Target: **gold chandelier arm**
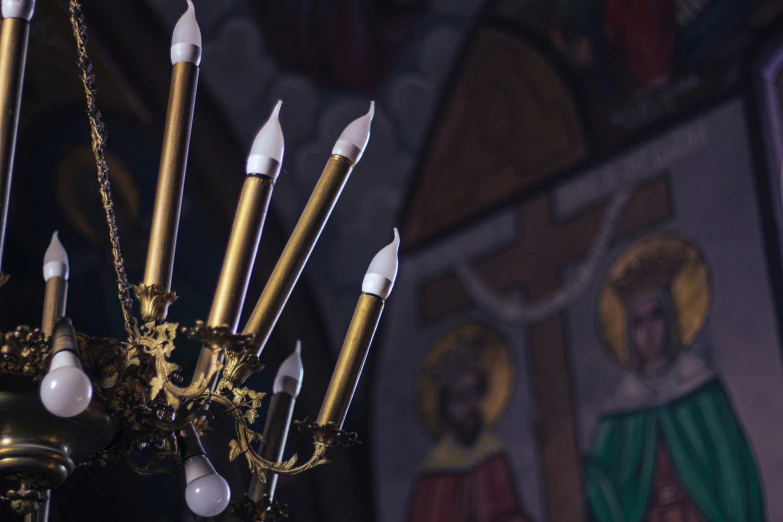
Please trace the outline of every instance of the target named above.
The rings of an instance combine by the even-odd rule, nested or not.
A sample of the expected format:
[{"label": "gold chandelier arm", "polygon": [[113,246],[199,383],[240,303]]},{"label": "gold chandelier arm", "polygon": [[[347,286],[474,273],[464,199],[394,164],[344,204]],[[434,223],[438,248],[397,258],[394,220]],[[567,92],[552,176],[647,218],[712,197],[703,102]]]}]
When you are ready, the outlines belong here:
[{"label": "gold chandelier arm", "polygon": [[131,339],[137,336],[137,326],[136,321],[132,314],[132,306],[131,289],[124,266],[124,260],[121,252],[118,229],[114,212],[109,179],[109,170],[104,151],[107,138],[106,130],[96,103],[96,89],[95,78],[92,72],[93,65],[87,54],[87,29],[79,0],[70,0],[69,9],[72,27],[77,46],[80,78],[84,86],[87,105],[87,113],[90,121],[92,146],[97,166],[97,173],[100,194],[108,227],[114,266],[117,278],[118,294],[124,319],[126,330]]},{"label": "gold chandelier arm", "polygon": [[[314,441],[314,453],[309,460],[296,467],[297,455],[284,462],[273,462],[265,459],[253,450],[252,444],[263,440],[262,435],[249,428],[247,424],[248,412],[254,412],[254,408],[247,409],[238,398],[248,393],[247,389],[234,389],[235,400],[233,400],[221,394],[210,393],[210,400],[220,406],[223,412],[234,418],[237,435],[237,439],[230,442],[229,460],[234,462],[240,455],[244,455],[252,472],[258,476],[260,480],[266,482],[266,472],[270,471],[280,475],[295,475],[329,462],[325,457],[326,452],[332,445],[327,442]],[[256,394],[256,398],[262,394]],[[256,417],[251,415],[252,420]]]},{"label": "gold chandelier arm", "polygon": [[[168,360],[175,348],[174,340],[177,335],[178,323],[164,323],[156,325],[149,323],[142,326],[134,343],[140,347],[144,354],[153,358],[155,370],[148,383],[150,387],[149,401],[155,401],[162,393],[166,403],[173,412],[177,411],[182,403],[191,403],[209,391],[209,384],[214,377],[223,367],[221,349],[213,349],[210,364],[194,375],[189,385],[185,387],[181,387],[175,384],[173,375],[179,371],[179,365]],[[183,329],[186,335],[193,336],[201,332],[204,327],[202,323],[198,323],[196,327],[191,329]]]}]

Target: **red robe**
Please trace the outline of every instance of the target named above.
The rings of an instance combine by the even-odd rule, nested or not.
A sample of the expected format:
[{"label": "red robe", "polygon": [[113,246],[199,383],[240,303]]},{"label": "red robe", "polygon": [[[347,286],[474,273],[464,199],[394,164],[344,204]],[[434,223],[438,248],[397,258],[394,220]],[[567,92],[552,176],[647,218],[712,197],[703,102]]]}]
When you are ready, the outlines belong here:
[{"label": "red robe", "polygon": [[452,442],[440,442],[421,469],[412,493],[412,501],[408,518],[409,522],[530,522],[530,518],[523,512],[512,476],[508,456],[497,441],[485,435],[477,443],[471,452],[460,451]]},{"label": "red robe", "polygon": [[653,489],[650,496],[648,511],[644,518],[644,522],[706,522],[678,478],[677,472],[672,463],[667,449],[664,444],[659,444],[656,456],[655,469],[653,479]]},{"label": "red robe", "polygon": [[676,47],[677,24],[676,19],[676,0],[607,0],[605,8],[607,40],[615,47],[624,68],[634,81],[642,87],[666,84],[671,80],[674,72],[673,63]]}]

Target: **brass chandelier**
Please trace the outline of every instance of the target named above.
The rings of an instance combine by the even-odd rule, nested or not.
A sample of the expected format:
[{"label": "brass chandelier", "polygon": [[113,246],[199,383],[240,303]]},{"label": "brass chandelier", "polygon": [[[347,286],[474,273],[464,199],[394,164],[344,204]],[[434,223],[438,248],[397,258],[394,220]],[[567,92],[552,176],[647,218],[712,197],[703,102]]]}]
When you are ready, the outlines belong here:
[{"label": "brass chandelier", "polygon": [[[196,515],[212,518],[231,506],[235,516],[248,521],[286,518],[285,507],[274,501],[276,476],[297,474],[326,463],[329,448],[357,444],[356,435],[341,430],[386,300],[396,279],[399,236],[374,257],[364,278],[358,302],[317,420],[295,422],[300,431],[313,437],[314,451],[308,461],[281,460],[303,374],[299,345],[278,371],[263,434],[252,429],[265,394],[242,387],[248,377],[263,368],[258,359],[351,172],[367,145],[374,108],[347,126],[337,140],[321,176],[243,331],[236,333],[270,200],[283,158],[284,140],[278,117],[282,105],[279,101],[254,141],[247,163],[246,175],[208,320],[185,328],[166,320],[169,307],[176,299],[171,282],[202,48],[201,37],[192,1],[174,29],[171,49],[172,77],[151,233],[143,283],[132,286],[125,273],[104,151],[107,135],[96,104],[95,80],[87,50],[87,31],[79,0],[70,0],[69,11],[78,53],[78,71],[85,91],[100,193],[108,227],[119,298],[127,339],[108,339],[77,332],[65,313],[69,268],[67,253],[55,233],[44,258],[45,299],[41,328],[22,326],[0,335],[0,498],[29,520],[46,521],[50,490],[63,483],[76,468],[123,459],[138,474],[162,472],[167,460],[184,467],[187,504]],[[2,0],[2,22],[0,26],[0,262],[1,266],[30,25],[36,0]],[[209,462],[198,438],[208,427],[210,406],[234,419],[237,437],[229,443],[229,460],[244,459],[252,474],[251,487],[242,500],[232,502],[228,485]],[[179,366],[170,360],[177,334],[197,341],[203,346],[190,384],[183,386]],[[134,451],[153,447],[156,453],[142,466],[133,459]],[[140,322],[132,315],[133,294],[140,304]],[[0,271],[0,286],[8,279]]]}]

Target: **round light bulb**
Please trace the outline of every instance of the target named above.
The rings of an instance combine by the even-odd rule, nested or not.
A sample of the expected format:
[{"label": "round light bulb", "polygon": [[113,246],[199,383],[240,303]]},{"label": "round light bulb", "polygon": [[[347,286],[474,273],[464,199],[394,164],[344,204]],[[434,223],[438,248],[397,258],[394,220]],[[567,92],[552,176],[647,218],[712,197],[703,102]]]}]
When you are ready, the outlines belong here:
[{"label": "round light bulb", "polygon": [[40,394],[42,402],[47,410],[58,417],[73,417],[85,411],[89,405],[92,397],[93,389],[91,381],[80,367],[68,365],[52,369],[44,378],[41,385]]},{"label": "round light bulb", "polygon": [[186,486],[185,494],[186,502],[191,511],[197,515],[203,517],[213,517],[218,515],[224,511],[228,506],[231,498],[231,493],[229,485],[223,477],[216,473],[210,473],[194,480]]}]

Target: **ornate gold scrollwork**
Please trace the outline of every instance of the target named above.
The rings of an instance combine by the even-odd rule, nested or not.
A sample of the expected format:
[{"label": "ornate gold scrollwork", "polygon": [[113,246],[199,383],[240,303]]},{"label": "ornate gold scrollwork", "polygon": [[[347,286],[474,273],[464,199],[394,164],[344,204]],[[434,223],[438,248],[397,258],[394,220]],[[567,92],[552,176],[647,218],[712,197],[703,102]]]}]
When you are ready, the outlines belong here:
[{"label": "ornate gold scrollwork", "polygon": [[134,343],[142,349],[145,355],[151,356],[154,360],[155,368],[154,375],[149,382],[151,389],[148,398],[150,402],[155,401],[162,392],[164,396],[166,404],[174,411],[178,410],[182,402],[192,401],[206,392],[210,382],[214,375],[222,369],[222,364],[220,360],[221,352],[216,350],[212,350],[212,358],[208,367],[206,373],[196,374],[190,384],[185,388],[180,387],[172,382],[172,375],[179,371],[180,367],[168,359],[175,348],[174,341],[178,327],[178,323],[163,323],[158,325],[148,324],[141,327],[141,333]]},{"label": "ornate gold scrollwork", "polygon": [[[296,423],[302,432],[314,436],[314,451],[309,460],[297,466],[297,455],[284,462],[267,461],[252,449],[264,438],[249,427],[259,419],[258,411],[265,394],[241,386],[249,376],[263,368],[257,357],[252,336],[234,335],[227,327],[210,327],[199,321],[194,327],[180,329],[182,334],[209,347],[211,352],[209,363],[185,388],[177,386],[179,366],[170,360],[179,326],[175,323],[148,323],[135,330],[135,335],[126,342],[77,334],[83,366],[95,383],[96,397],[120,423],[122,434],[109,448],[80,462],[79,466],[101,465],[111,459],[124,457],[129,467],[138,474],[147,475],[169,471],[163,464],[171,459],[181,464],[175,434],[193,421],[199,433],[206,431],[205,404],[212,403],[235,420],[236,438],[230,442],[229,457],[232,462],[243,454],[251,471],[265,482],[267,471],[283,475],[297,474],[329,462],[324,456],[330,447],[357,444],[356,436],[342,431],[333,425],[319,426],[307,420]],[[7,334],[0,333],[0,374],[21,374],[39,381],[45,374],[50,351],[49,340],[40,330],[22,326]],[[139,465],[131,458],[131,452],[152,444],[160,449],[145,465]],[[284,518],[284,510],[266,504],[256,514],[257,521]],[[34,503],[34,493],[18,492],[13,497],[20,509],[29,509]],[[210,382],[223,370],[215,392],[209,391]]]},{"label": "ornate gold scrollwork", "polygon": [[[253,450],[253,444],[263,441],[263,436],[250,428],[247,424],[254,422],[258,416],[257,411],[265,394],[247,389],[234,387],[230,390],[219,386],[218,390],[223,393],[210,393],[210,400],[219,406],[223,412],[234,418],[237,438],[229,442],[229,460],[234,462],[240,455],[244,456],[252,473],[256,474],[262,481],[266,482],[266,472],[270,471],[282,475],[294,475],[329,462],[323,457],[330,446],[326,443],[316,442],[314,452],[310,459],[302,465],[296,466],[298,456],[294,455],[291,459],[283,462],[272,462],[265,459]],[[228,392],[232,394],[232,398],[227,397]]]},{"label": "ornate gold scrollwork", "polygon": [[167,291],[165,287],[159,284],[149,285],[143,283],[133,286],[134,294],[140,302],[140,314],[144,323],[161,323],[166,319],[168,308],[177,298],[176,293]]},{"label": "ornate gold scrollwork", "polygon": [[46,336],[41,330],[19,325],[14,331],[4,334],[0,331],[0,374],[12,374],[30,377],[37,381],[43,378],[46,372],[46,364],[50,351],[49,343]]},{"label": "ornate gold scrollwork", "polygon": [[20,515],[25,515],[37,511],[40,505],[48,500],[48,493],[45,491],[46,485],[38,480],[40,479],[33,474],[29,475],[22,473],[11,476],[6,476],[5,479],[20,483],[20,487],[15,490],[9,490],[0,495],[0,500],[9,501],[13,511]]},{"label": "ornate gold scrollwork", "polygon": [[175,462],[178,466],[182,466],[182,459],[179,451],[178,440],[176,436],[172,434],[160,444],[160,448],[158,452],[154,454],[144,466],[139,466],[132,458],[130,451],[124,454],[125,461],[129,468],[137,474],[141,476],[149,476],[161,473],[173,475],[171,468],[164,466],[164,462],[171,461]]}]

